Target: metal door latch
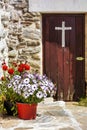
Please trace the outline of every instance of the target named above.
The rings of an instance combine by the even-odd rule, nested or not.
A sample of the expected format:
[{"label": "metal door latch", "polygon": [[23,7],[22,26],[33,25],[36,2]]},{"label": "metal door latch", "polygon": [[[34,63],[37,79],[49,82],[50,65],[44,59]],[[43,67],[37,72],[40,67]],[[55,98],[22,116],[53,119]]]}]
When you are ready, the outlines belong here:
[{"label": "metal door latch", "polygon": [[76,61],[77,60],[81,61],[84,60],[84,57],[76,57]]}]

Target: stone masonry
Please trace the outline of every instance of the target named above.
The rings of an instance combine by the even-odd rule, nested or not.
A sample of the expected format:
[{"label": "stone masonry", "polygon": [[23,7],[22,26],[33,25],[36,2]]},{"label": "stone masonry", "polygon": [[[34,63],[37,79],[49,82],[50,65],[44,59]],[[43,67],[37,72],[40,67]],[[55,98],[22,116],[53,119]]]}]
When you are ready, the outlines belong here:
[{"label": "stone masonry", "polygon": [[[31,72],[37,71],[40,73],[42,73],[42,51],[41,26],[40,13],[34,12],[29,12],[29,0],[0,0],[0,67],[4,58],[7,63],[9,58],[9,62],[14,60],[23,61],[28,61],[31,66]],[[85,79],[87,83],[87,81],[87,43],[87,12],[85,15]],[[2,73],[0,69],[0,71],[0,76]]]},{"label": "stone masonry", "polygon": [[[41,70],[41,34],[40,29],[41,31],[40,22],[40,14],[38,13],[32,13],[28,12],[28,0],[1,0],[0,3],[0,8],[1,24],[6,32],[7,30],[7,34],[5,38],[3,38],[3,36],[0,36],[5,42],[4,49],[7,48],[8,53],[6,55],[10,62],[14,60],[21,61],[21,62],[28,61],[28,62],[31,66],[31,72],[36,71],[40,72]],[[3,49],[3,45],[2,40],[0,40],[0,55],[4,53]],[[0,60],[1,64],[4,59],[6,60],[6,58],[4,55]],[[0,27],[0,35],[1,35],[2,31],[1,26]]]}]

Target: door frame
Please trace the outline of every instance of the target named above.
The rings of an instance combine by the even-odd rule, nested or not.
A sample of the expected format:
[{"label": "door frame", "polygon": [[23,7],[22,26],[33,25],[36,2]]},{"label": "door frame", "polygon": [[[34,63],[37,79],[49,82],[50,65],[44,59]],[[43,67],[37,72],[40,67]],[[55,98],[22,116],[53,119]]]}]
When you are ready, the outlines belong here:
[{"label": "door frame", "polygon": [[[44,44],[44,38],[43,37],[45,36],[43,35],[44,34],[43,31],[45,31],[47,29],[45,28],[47,26],[43,25],[43,23],[42,23],[42,56],[43,56],[43,60],[42,60],[43,67],[42,70],[44,72],[45,71],[45,68],[44,68],[44,62],[46,61],[44,60],[44,45],[43,45]],[[52,15],[61,15],[62,16],[62,15],[68,15],[69,16],[69,15],[74,15],[74,16],[77,16],[77,15],[82,15],[82,14],[68,14],[67,12],[66,14],[55,14],[55,13],[52,13],[52,14],[51,13],[50,14],[48,13],[48,14],[42,14],[42,22],[43,22],[43,16],[48,16],[48,17]],[[84,56],[85,56],[85,30],[84,30],[84,34],[83,35],[84,35]],[[83,24],[84,24],[84,26],[85,26],[85,19]],[[84,69],[85,69],[85,64],[84,64]],[[84,18],[85,18],[85,14],[83,14],[84,15]],[[85,76],[85,72],[84,72],[84,76]],[[85,27],[84,28],[85,29]],[[44,30],[43,29],[44,28]],[[85,71],[85,70],[84,71]]]}]

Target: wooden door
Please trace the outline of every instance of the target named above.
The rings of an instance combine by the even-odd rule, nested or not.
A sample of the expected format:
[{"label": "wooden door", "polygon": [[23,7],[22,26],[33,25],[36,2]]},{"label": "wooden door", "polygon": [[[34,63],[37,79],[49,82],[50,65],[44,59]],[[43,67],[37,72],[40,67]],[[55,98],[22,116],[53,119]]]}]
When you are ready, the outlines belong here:
[{"label": "wooden door", "polygon": [[63,99],[63,100],[67,101],[71,100],[78,100],[82,97],[85,96],[85,52],[84,33],[85,27],[84,18],[84,14],[74,14],[43,14],[42,17],[42,24],[43,42],[43,73],[44,73],[50,78],[51,78],[56,85],[57,87],[56,99],[59,100]]}]

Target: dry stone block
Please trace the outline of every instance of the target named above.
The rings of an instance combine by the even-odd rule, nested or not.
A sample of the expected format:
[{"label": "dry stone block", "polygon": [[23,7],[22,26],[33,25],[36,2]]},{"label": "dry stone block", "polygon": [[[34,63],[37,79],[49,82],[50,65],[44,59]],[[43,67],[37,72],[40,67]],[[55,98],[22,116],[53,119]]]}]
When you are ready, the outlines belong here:
[{"label": "dry stone block", "polygon": [[33,127],[26,127],[28,128],[22,127],[18,127],[20,128],[16,128],[13,130],[33,130]]},{"label": "dry stone block", "polygon": [[39,64],[36,60],[36,62],[34,61],[30,61],[30,63],[31,67],[40,69],[40,62]]},{"label": "dry stone block", "polygon": [[11,50],[13,51],[9,51],[8,54],[9,57],[16,57],[17,55],[17,51],[15,50]]},{"label": "dry stone block", "polygon": [[36,22],[36,28],[39,29],[41,28],[40,21]]},{"label": "dry stone block", "polygon": [[31,46],[39,46],[40,45],[40,41],[38,40],[30,40],[30,39],[26,41],[28,47]]},{"label": "dry stone block", "polygon": [[33,53],[32,58],[36,60],[40,60],[40,55],[38,54],[34,54]]}]

